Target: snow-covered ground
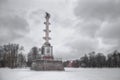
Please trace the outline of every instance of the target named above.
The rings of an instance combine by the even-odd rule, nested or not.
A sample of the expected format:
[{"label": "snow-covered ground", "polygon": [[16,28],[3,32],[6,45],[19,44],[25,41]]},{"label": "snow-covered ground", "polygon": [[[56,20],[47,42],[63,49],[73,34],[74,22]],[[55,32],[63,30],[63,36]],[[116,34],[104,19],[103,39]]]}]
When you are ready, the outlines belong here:
[{"label": "snow-covered ground", "polygon": [[24,69],[12,69],[4,68],[0,68],[0,80],[120,80],[120,68],[66,68],[65,71],[33,71],[28,68]]}]

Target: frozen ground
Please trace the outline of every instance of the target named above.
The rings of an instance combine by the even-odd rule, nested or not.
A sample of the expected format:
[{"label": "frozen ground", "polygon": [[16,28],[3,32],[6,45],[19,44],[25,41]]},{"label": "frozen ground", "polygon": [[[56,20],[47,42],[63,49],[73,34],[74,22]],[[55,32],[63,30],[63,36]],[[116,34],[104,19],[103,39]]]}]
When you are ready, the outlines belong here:
[{"label": "frozen ground", "polygon": [[1,68],[0,71],[0,80],[120,80],[120,68],[100,68],[102,69],[94,68],[96,69],[88,68],[66,68],[65,71],[32,71],[28,69],[30,68],[22,69],[15,69]]}]

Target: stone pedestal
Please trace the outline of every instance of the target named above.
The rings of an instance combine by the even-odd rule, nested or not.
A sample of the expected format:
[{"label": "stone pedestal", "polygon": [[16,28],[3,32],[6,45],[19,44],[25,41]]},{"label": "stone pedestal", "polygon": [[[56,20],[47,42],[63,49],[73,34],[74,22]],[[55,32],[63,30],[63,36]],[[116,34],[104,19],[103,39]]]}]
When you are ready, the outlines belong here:
[{"label": "stone pedestal", "polygon": [[56,60],[42,60],[38,59],[40,60],[34,60],[31,67],[31,70],[42,71],[48,71],[53,70],[51,71],[55,70],[60,71],[64,71],[64,67],[62,63],[62,61]]}]

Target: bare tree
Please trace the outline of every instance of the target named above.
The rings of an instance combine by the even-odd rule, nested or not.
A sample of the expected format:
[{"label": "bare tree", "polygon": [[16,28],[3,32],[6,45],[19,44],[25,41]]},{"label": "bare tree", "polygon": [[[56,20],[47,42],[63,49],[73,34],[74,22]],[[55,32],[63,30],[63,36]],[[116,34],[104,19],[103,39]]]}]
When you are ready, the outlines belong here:
[{"label": "bare tree", "polygon": [[32,60],[39,59],[40,58],[39,55],[40,55],[39,52],[39,48],[35,47],[33,47],[28,54],[28,66],[31,66],[32,62]]}]

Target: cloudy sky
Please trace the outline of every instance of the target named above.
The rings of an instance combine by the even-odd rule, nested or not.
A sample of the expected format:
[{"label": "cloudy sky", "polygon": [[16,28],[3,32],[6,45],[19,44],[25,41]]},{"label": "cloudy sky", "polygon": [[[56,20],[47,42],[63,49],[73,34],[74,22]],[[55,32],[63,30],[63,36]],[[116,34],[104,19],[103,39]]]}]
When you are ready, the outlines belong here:
[{"label": "cloudy sky", "polygon": [[46,10],[47,11],[51,14],[50,23],[51,21],[50,29],[53,31],[49,34],[52,38],[52,40],[50,41],[54,48],[54,52],[53,54],[57,57],[59,57],[65,59],[71,59],[78,58],[87,53],[94,51],[99,52],[103,52],[106,54],[116,49],[120,51],[120,0],[0,0],[0,45],[5,44],[11,42],[18,43],[24,46],[25,48],[25,54],[27,54],[31,48],[32,47],[34,46],[41,47],[44,42],[45,41],[41,38],[44,36],[43,30],[46,26],[42,23],[46,20],[44,18]]}]

